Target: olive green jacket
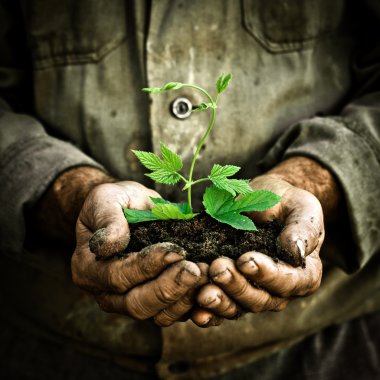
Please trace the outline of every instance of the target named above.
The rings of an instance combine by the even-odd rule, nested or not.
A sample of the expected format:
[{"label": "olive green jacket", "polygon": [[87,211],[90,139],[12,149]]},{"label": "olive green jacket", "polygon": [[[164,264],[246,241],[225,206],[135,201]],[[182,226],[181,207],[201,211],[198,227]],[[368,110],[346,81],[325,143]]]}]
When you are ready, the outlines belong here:
[{"label": "olive green jacket", "polygon": [[[145,372],[155,365],[162,378],[201,378],[222,373],[285,347],[322,328],[380,308],[380,214],[379,209],[380,189],[380,48],[380,11],[375,1],[350,2],[341,0],[299,1],[254,0],[132,1],[51,0],[5,1],[0,2],[0,219],[1,276],[5,314],[54,339],[66,339],[95,354],[110,357],[119,363]],[[213,163],[241,165],[243,178],[251,178],[287,157],[301,155],[313,158],[331,170],[339,181],[345,197],[346,221],[339,229],[328,230],[323,252],[325,270],[321,288],[314,296],[296,299],[281,313],[249,314],[237,321],[227,321],[218,328],[200,329],[190,322],[182,323],[161,330],[149,321],[139,322],[121,316],[102,313],[92,299],[71,283],[68,253],[46,248],[25,249],[25,214],[57,176],[68,168],[83,165],[102,167],[116,177],[147,183],[142,169],[130,149],[157,150],[161,141],[182,156],[187,168],[197,142],[204,132],[209,116],[206,111],[179,120],[171,111],[175,99],[184,96],[194,107],[206,99],[188,89],[152,96],[140,92],[141,87],[159,86],[169,81],[195,83],[210,89],[221,72],[232,72],[234,77],[228,90],[220,99],[216,126],[198,160],[196,176],[207,174]],[[175,188],[157,188],[162,195],[174,199],[181,196]]]}]

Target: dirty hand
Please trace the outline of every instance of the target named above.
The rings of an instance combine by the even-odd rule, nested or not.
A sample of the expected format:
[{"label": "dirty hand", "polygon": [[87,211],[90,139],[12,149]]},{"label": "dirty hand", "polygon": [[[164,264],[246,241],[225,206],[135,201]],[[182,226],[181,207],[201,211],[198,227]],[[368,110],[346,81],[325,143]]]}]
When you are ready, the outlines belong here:
[{"label": "dirty hand", "polygon": [[161,243],[147,247],[140,252],[132,253],[121,259],[111,259],[114,255],[124,250],[129,241],[129,227],[122,210],[122,206],[137,209],[148,209],[152,205],[149,196],[160,197],[157,193],[136,182],[125,182],[109,183],[98,185],[89,193],[80,212],[76,228],[77,244],[72,259],[72,274],[74,283],[94,295],[101,308],[105,311],[128,315],[140,321],[154,316],[156,324],[167,326],[182,318],[193,306],[193,299],[195,288],[198,284],[206,282],[207,267],[197,265],[184,259],[185,253],[181,248],[173,244]]},{"label": "dirty hand", "polygon": [[[285,309],[290,300],[296,297],[309,295],[316,291],[320,286],[322,274],[322,264],[319,257],[319,253],[324,237],[324,216],[333,210],[331,202],[334,197],[324,193],[330,189],[336,193],[336,184],[326,188],[326,178],[322,179],[323,186],[319,187],[314,183],[309,186],[304,186],[306,182],[304,177],[302,181],[303,187],[311,190],[318,196],[320,191],[325,195],[318,198],[311,193],[284,180],[289,166],[294,171],[299,163],[303,173],[306,169],[304,165],[314,173],[313,179],[319,179],[317,171],[321,168],[321,173],[331,180],[332,178],[326,170],[310,160],[304,157],[291,159],[277,170],[257,178],[250,183],[254,189],[268,189],[283,197],[282,201],[271,209],[260,213],[252,213],[253,220],[260,223],[276,219],[280,219],[285,226],[279,237],[277,244],[292,253],[295,263],[302,266],[295,267],[283,262],[275,262],[269,257],[259,252],[248,252],[239,257],[236,261],[226,258],[218,258],[210,266],[209,271],[210,283],[202,287],[197,298],[198,303],[204,309],[193,313],[192,320],[197,324],[203,327],[220,324],[224,318],[233,319],[245,312],[279,311]],[[212,314],[220,317],[217,324],[215,319]],[[291,183],[298,183],[290,175]],[[204,322],[210,320],[209,324]]]}]

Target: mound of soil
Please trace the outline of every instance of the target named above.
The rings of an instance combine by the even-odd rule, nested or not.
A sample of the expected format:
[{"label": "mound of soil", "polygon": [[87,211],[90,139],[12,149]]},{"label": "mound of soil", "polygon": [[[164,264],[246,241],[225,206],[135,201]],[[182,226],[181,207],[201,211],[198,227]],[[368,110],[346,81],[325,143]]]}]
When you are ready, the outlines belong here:
[{"label": "mound of soil", "polygon": [[283,227],[279,221],[274,221],[258,227],[258,231],[244,231],[235,229],[226,224],[218,222],[205,213],[203,213],[191,220],[179,221],[172,220],[168,221],[147,222],[130,225],[131,233],[131,239],[126,252],[134,252],[139,251],[149,245],[161,242],[169,242],[177,244],[187,251],[187,259],[194,262],[203,262],[210,263],[215,259],[221,256],[225,256],[235,259],[245,252],[252,251],[257,251],[268,255],[275,259],[284,261],[294,266],[298,266],[302,265],[302,261],[300,257],[296,257],[289,252],[279,248],[277,245],[277,238]]}]

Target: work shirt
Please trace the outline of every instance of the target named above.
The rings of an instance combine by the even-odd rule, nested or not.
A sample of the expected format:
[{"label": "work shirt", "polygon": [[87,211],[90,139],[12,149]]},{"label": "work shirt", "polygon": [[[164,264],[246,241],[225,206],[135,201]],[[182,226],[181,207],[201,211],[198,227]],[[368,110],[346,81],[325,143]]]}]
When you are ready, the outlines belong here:
[{"label": "work shirt", "polygon": [[[380,149],[379,138],[380,112],[379,53],[370,41],[380,41],[376,9],[370,1],[357,4],[341,0],[300,1],[294,2],[273,0],[213,1],[103,1],[35,0],[18,2],[3,1],[0,12],[0,135],[1,273],[5,314],[44,335],[58,339],[68,339],[87,351],[108,357],[125,366],[145,371],[154,366],[163,378],[201,378],[226,372],[288,346],[326,326],[356,317],[380,308],[380,219],[378,203],[380,196]],[[246,315],[237,321],[227,321],[218,328],[202,329],[187,321],[162,330],[150,321],[137,322],[123,316],[103,313],[92,298],[71,283],[69,252],[63,252],[57,247],[25,247],[25,214],[58,175],[69,168],[86,165],[102,168],[116,177],[140,182],[152,186],[131,150],[152,150],[158,153],[161,142],[183,157],[186,171],[198,142],[204,133],[210,117],[208,112],[186,115],[186,110],[208,100],[189,88],[157,95],[140,92],[141,87],[160,86],[169,81],[195,83],[212,91],[216,78],[222,73],[232,72],[234,79],[218,103],[216,125],[198,159],[194,177],[207,176],[213,163],[240,165],[242,178],[251,178],[291,156],[307,156],[319,162],[335,175],[344,193],[346,216],[340,228],[328,229],[322,255],[325,265],[321,289],[311,297],[293,300],[285,311]],[[184,196],[176,187],[156,187],[168,199],[177,200]],[[199,190],[193,194],[199,200]]]}]

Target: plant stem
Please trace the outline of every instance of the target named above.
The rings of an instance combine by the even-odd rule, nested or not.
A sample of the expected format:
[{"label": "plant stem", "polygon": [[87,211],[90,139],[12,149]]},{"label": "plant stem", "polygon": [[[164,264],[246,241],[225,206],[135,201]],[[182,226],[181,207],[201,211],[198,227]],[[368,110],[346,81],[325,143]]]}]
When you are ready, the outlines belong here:
[{"label": "plant stem", "polygon": [[[196,160],[203,145],[208,136],[212,129],[215,121],[216,111],[214,107],[212,109],[212,114],[209,126],[206,131],[204,135],[200,141],[197,148],[192,160],[190,169],[189,174],[188,182],[192,183],[191,182],[195,164]],[[205,95],[209,100],[212,104],[216,104],[211,96],[207,91],[200,87],[195,85],[189,84],[184,84],[183,88],[184,87],[193,88],[199,91]],[[188,203],[191,208],[192,208],[191,196],[191,189],[192,185],[188,189]],[[198,183],[198,181],[197,181],[192,184],[197,183]]]}]

